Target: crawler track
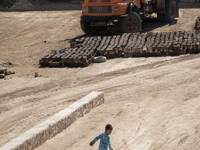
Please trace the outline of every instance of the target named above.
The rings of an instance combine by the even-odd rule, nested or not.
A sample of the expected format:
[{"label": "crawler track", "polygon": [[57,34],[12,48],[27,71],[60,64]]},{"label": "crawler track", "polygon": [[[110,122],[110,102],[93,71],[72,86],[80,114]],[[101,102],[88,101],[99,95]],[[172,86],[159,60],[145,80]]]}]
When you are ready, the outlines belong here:
[{"label": "crawler track", "polygon": [[93,56],[106,56],[107,58],[126,57],[144,57],[167,56],[174,56],[183,54],[194,53],[200,53],[200,32],[184,31],[178,31],[176,32],[154,32],[140,33],[128,34],[126,33],[122,35],[107,36],[99,37],[101,36],[93,37],[86,37],[78,38],[70,42],[71,46],[67,48],[62,49],[58,52],[54,51],[42,57],[39,64],[43,67],[85,67],[92,63]]}]

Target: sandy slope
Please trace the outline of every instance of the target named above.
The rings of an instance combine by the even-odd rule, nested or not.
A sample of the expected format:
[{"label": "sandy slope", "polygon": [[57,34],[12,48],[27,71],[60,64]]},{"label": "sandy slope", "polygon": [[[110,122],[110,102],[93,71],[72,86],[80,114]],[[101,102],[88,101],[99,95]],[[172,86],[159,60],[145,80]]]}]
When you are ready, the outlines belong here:
[{"label": "sandy slope", "polygon": [[[79,26],[79,21],[80,11],[52,11],[44,12],[18,12],[0,13],[0,63],[9,60],[17,66],[7,68],[16,72],[14,76],[8,76],[8,80],[0,80],[0,145],[2,145],[11,139],[17,136],[34,125],[44,120],[49,116],[65,108],[72,102],[94,90],[103,91],[106,93],[106,103],[93,111],[75,123],[67,130],[42,146],[38,149],[55,149],[58,145],[60,149],[89,149],[88,143],[97,133],[101,132],[107,122],[113,123],[115,129],[111,137],[115,149],[180,149],[198,149],[200,128],[199,111],[199,88],[200,76],[199,55],[176,57],[112,59],[103,64],[93,64],[86,68],[64,68],[56,69],[48,68],[42,69],[38,68],[38,61],[44,53],[48,53],[50,49],[58,49],[69,44],[67,39],[83,34]],[[200,13],[199,9],[181,10],[181,17],[176,25],[161,25],[157,29],[157,23],[147,23],[146,30],[161,31],[192,29],[195,18]],[[33,78],[35,72],[37,72],[43,77]]]},{"label": "sandy slope", "polygon": [[[101,90],[105,91],[106,100],[105,104],[95,109],[89,114],[75,122],[71,127],[39,147],[38,150],[52,150],[56,149],[63,150],[88,150],[97,149],[97,143],[94,148],[90,148],[88,144],[96,135],[103,131],[105,124],[110,123],[114,126],[114,130],[111,139],[114,149],[119,150],[173,150],[187,150],[200,150],[200,103],[200,74],[199,55],[195,56],[187,56],[175,58],[164,58],[155,63],[152,59],[143,59],[144,64],[135,67],[132,60],[126,61],[130,68],[114,71],[99,75],[100,80],[102,75],[108,78],[101,82],[97,81],[93,87],[94,90]],[[120,63],[113,67],[121,66],[125,62],[119,59]]]}]

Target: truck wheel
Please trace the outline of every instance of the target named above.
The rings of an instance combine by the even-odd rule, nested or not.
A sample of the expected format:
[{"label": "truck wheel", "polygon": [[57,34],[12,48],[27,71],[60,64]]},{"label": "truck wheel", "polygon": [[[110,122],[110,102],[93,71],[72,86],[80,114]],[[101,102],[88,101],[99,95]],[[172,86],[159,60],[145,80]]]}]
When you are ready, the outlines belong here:
[{"label": "truck wheel", "polygon": [[165,15],[161,13],[157,13],[157,18],[159,22],[165,22]]},{"label": "truck wheel", "polygon": [[174,0],[170,0],[166,1],[165,16],[164,14],[165,18],[165,22],[169,23],[174,21],[174,20],[176,16],[176,1]]},{"label": "truck wheel", "polygon": [[128,15],[128,17],[124,18],[121,20],[120,19],[120,23],[119,25],[121,33],[129,33],[140,32],[141,30],[141,26],[142,22],[141,24],[141,19],[139,15],[135,12],[130,12]]},{"label": "truck wheel", "polygon": [[81,27],[84,33],[88,35],[95,35],[100,33],[101,29],[98,27],[93,27],[89,26],[89,22],[84,20],[85,19],[81,19]]}]

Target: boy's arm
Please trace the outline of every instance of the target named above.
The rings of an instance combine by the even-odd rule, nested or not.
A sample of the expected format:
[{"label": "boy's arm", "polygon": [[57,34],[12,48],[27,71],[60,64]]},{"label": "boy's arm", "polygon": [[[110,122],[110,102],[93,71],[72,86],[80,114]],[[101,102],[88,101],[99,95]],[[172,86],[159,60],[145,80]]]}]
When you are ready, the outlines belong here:
[{"label": "boy's arm", "polygon": [[113,150],[110,140],[110,139],[109,137],[109,141],[108,145],[110,150]]},{"label": "boy's arm", "polygon": [[94,139],[94,140],[90,142],[90,146],[93,146],[98,139],[99,141],[99,139],[101,136],[101,134],[99,135],[95,138]]}]

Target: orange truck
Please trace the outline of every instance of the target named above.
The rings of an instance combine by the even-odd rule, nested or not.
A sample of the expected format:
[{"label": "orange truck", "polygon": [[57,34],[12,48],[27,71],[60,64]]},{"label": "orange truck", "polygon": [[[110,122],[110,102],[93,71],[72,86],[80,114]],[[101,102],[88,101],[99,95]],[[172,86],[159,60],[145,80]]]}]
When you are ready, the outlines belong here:
[{"label": "orange truck", "polygon": [[179,8],[178,4],[178,0],[83,0],[81,20],[81,27],[84,32],[88,35],[93,35],[97,34],[103,30],[107,29],[109,27],[117,27],[120,31],[122,33],[130,33],[139,32],[141,31],[142,21],[143,18],[147,18],[151,16],[151,14],[156,13],[159,21],[166,22],[168,23],[173,21],[178,15]]}]

